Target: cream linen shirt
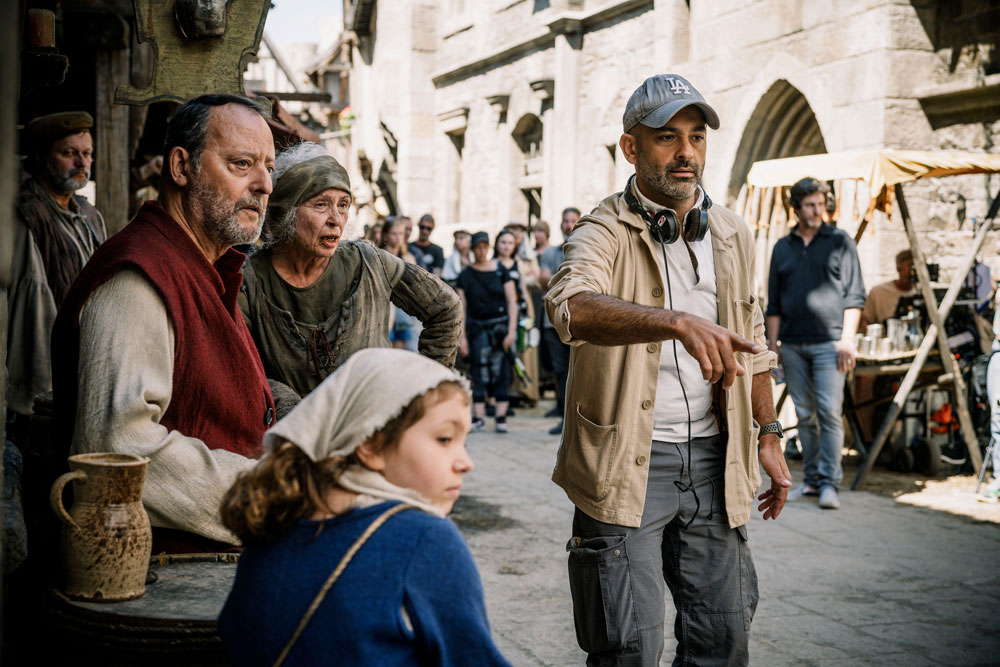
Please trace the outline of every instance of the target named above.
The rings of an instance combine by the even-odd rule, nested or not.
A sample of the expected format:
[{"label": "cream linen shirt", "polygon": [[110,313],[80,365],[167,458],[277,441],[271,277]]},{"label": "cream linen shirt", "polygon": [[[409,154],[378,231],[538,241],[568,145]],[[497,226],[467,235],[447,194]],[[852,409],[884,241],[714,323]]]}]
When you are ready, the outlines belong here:
[{"label": "cream linen shirt", "polygon": [[[552,478],[576,506],[591,517],[604,522],[631,527],[639,526],[643,514],[662,342],[614,346],[598,346],[572,337],[568,299],[577,294],[591,292],[662,309],[665,297],[662,276],[655,253],[659,251],[640,217],[630,211],[620,192],[605,198],[594,211],[580,220],[564,247],[565,261],[552,280],[545,298],[547,311],[562,340],[572,346],[566,394],[565,427]],[[754,248],[751,232],[742,219],[719,205],[708,211],[716,278],[719,324],[766,348],[764,319],[755,295]],[[718,388],[717,407],[729,434],[725,470],[725,494],[729,525],[735,528],[748,522],[754,496],[761,483],[757,452],[759,427],[750,413],[752,376],[775,368],[775,355],[766,350],[755,355],[737,352],[737,361],[749,371],[724,393]]]},{"label": "cream linen shirt", "polygon": [[173,389],[174,330],[160,295],[143,275],[133,270],[121,270],[92,292],[80,314],[80,359],[78,401],[71,453],[112,452],[135,454],[150,458],[142,498],[153,526],[189,531],[222,542],[238,544],[239,540],[222,525],[220,511],[222,498],[239,474],[253,467],[258,461],[221,449],[209,449],[204,442],[159,424],[170,403]]}]

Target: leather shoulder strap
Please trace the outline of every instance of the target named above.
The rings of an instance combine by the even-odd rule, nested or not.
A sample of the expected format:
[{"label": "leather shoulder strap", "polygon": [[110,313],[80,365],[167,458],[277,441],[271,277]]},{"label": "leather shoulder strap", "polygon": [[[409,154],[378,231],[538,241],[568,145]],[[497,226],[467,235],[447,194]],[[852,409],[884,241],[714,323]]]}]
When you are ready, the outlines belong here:
[{"label": "leather shoulder strap", "polygon": [[292,636],[275,662],[273,667],[279,667],[284,661],[316,611],[333,585],[360,548],[389,518],[402,511],[409,509],[419,509],[405,503],[400,503],[390,508],[377,517],[355,541],[344,555],[331,573],[302,617]]}]

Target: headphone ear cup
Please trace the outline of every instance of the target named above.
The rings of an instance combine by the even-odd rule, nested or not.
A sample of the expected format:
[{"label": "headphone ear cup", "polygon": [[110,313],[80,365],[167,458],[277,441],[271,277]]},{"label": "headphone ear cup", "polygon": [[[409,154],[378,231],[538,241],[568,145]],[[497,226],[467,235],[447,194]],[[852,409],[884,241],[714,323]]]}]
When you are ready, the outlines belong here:
[{"label": "headphone ear cup", "polygon": [[672,211],[668,209],[663,209],[653,216],[652,224],[649,225],[650,232],[653,239],[662,244],[670,244],[676,242],[680,236],[680,229],[676,217]]},{"label": "headphone ear cup", "polygon": [[695,209],[691,209],[685,217],[685,226],[684,231],[685,239],[690,243],[703,240],[707,234],[709,228],[707,211],[705,207]]}]

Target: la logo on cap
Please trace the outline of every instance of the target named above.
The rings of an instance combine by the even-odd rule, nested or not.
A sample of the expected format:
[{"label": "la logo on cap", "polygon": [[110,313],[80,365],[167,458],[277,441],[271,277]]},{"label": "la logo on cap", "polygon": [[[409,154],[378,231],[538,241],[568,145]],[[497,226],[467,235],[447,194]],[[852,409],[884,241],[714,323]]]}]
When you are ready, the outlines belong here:
[{"label": "la logo on cap", "polygon": [[671,93],[675,95],[690,95],[690,88],[681,80],[673,78],[667,78],[666,80],[669,85]]}]

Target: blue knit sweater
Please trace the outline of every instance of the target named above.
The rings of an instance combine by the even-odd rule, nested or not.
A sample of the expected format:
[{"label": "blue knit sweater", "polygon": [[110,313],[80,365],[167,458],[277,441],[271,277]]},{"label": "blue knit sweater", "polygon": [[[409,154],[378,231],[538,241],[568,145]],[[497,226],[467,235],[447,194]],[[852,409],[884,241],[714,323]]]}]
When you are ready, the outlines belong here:
[{"label": "blue knit sweater", "polygon": [[[287,665],[348,665],[353,666],[398,665],[509,665],[493,643],[488,624],[481,581],[470,551],[452,522],[417,510],[407,510],[390,518],[358,551],[331,589],[288,656]],[[322,521],[301,521],[286,536],[265,545],[248,546],[241,556],[234,585],[218,621],[219,630],[234,665],[272,665],[317,593],[346,550],[377,516],[394,504],[388,502]]]}]

